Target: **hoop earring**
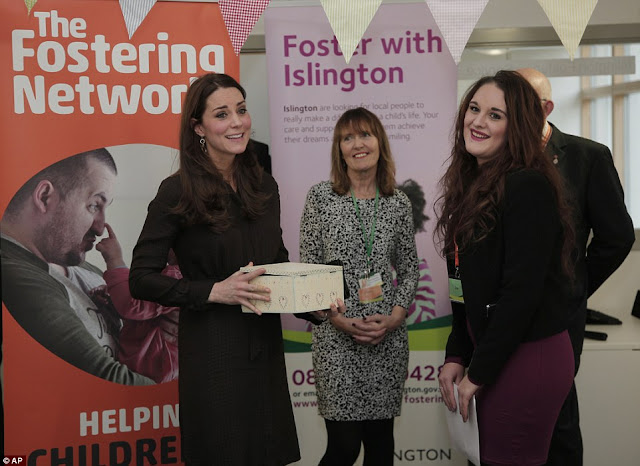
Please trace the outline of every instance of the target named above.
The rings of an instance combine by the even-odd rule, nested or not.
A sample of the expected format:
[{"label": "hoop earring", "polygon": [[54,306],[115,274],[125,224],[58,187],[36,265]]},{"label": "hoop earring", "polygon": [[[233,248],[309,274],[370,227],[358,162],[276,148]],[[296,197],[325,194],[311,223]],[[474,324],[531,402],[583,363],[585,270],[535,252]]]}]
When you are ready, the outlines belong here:
[{"label": "hoop earring", "polygon": [[201,137],[199,141],[199,142],[201,149],[204,153],[207,153],[206,142],[204,137]]}]

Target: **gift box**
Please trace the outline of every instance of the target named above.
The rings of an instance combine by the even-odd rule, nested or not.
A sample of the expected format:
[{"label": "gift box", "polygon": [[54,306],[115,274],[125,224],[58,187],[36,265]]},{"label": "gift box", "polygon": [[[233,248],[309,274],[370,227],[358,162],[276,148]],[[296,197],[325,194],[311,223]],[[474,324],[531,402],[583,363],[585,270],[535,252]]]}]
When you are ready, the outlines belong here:
[{"label": "gift box", "polygon": [[[335,303],[338,298],[344,301],[344,291],[343,270],[342,266],[331,265],[296,263],[288,262],[240,268],[241,272],[250,272],[260,268],[266,269],[265,273],[253,279],[250,283],[266,286],[271,290],[271,301],[251,300],[252,304],[263,313],[298,313],[329,309],[331,303]],[[253,312],[249,309],[242,306],[243,312]]]}]

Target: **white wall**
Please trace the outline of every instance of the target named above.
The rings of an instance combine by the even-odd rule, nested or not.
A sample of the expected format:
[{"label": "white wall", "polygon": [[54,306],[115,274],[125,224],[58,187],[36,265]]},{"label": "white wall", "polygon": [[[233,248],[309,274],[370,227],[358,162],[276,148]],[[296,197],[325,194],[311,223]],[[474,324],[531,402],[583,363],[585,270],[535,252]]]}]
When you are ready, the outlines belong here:
[{"label": "white wall", "polygon": [[258,54],[240,54],[240,82],[247,92],[247,102],[249,111],[252,117],[252,137],[257,140],[268,144],[270,142],[269,129],[269,116],[266,57],[264,53]]}]

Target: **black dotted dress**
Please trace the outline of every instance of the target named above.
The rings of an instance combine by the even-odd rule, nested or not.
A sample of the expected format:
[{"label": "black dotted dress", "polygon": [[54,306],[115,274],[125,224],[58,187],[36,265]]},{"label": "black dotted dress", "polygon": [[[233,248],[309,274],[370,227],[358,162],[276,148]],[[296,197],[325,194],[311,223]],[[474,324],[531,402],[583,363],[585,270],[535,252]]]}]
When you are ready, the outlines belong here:
[{"label": "black dotted dress", "polygon": [[[414,299],[419,273],[410,200],[398,189],[391,197],[380,196],[372,255],[373,270],[382,274],[384,301],[362,305],[358,299],[358,278],[366,268],[366,251],[362,230],[350,194],[341,196],[332,191],[330,182],[323,182],[312,187],[308,194],[301,222],[300,255],[302,262],[325,263],[338,259],[343,262],[345,276],[351,297],[346,300],[347,317],[362,317],[378,313],[390,315],[393,307],[397,305],[408,308]],[[399,415],[409,355],[406,323],[389,334],[376,346],[365,346],[354,342],[350,336],[336,329],[327,321],[313,328],[312,352],[320,415],[329,420],[350,421],[388,419]],[[374,217],[375,202],[372,198],[357,201],[365,227],[368,232]],[[393,288],[392,265],[397,271],[398,287]]]}]

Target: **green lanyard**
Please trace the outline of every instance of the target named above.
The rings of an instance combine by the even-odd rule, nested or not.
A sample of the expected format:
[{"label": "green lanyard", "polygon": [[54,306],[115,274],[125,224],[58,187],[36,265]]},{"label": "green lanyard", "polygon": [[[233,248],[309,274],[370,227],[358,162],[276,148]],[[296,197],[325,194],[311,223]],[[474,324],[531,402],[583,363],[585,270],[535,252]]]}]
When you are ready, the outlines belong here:
[{"label": "green lanyard", "polygon": [[376,188],[375,202],[374,209],[374,216],[369,234],[367,234],[364,223],[362,219],[361,215],[353,190],[351,190],[351,195],[358,219],[360,223],[363,234],[363,237],[365,241],[367,260],[367,273],[369,273],[371,268],[370,265],[371,260],[371,256],[373,245],[375,233],[375,228],[377,217],[378,204],[379,198],[379,190],[377,186]]}]

